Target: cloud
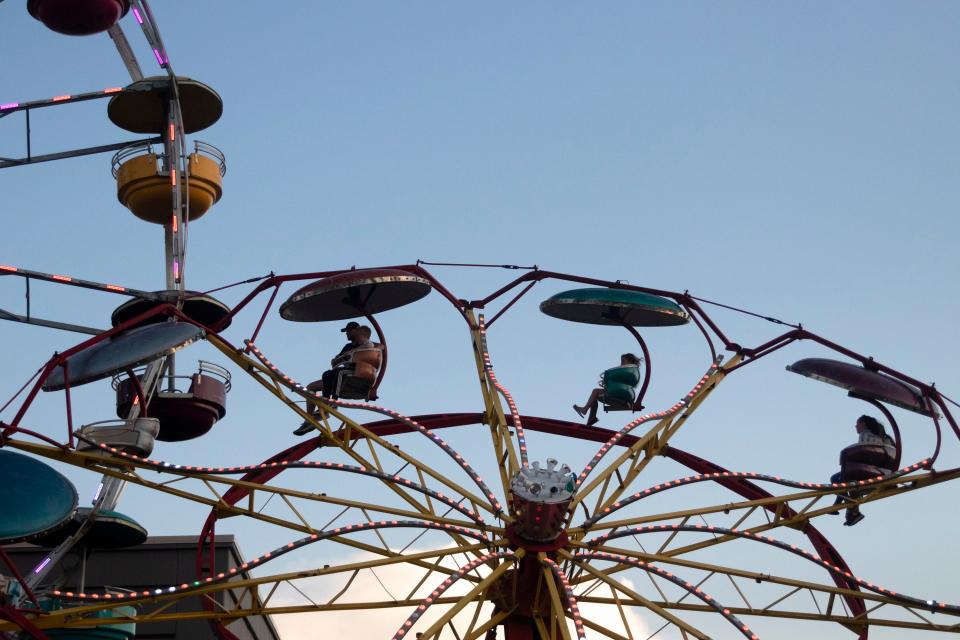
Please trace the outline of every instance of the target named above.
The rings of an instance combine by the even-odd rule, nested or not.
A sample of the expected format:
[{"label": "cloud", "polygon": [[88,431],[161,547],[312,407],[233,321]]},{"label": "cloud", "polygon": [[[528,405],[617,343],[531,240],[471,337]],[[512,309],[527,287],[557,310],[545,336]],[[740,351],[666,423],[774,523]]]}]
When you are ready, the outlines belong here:
[{"label": "cloud", "polygon": [[[325,638],[390,638],[414,610],[415,606],[390,607],[372,609],[333,611],[318,613],[289,614],[273,617],[274,623],[284,640],[296,640],[316,633],[318,625],[322,624]],[[422,599],[445,580],[450,571],[434,571],[424,578],[428,570],[408,564],[397,564],[360,571],[353,577],[348,590],[335,601],[339,604],[366,602],[385,602],[410,598]],[[298,588],[315,603],[325,603],[335,596],[351,578],[350,573],[333,578],[327,577],[296,584]],[[443,605],[428,608],[413,628],[414,632],[426,630],[447,609]],[[275,596],[273,604],[277,606],[288,606],[308,603],[304,597],[292,589],[286,589]],[[453,620],[458,629],[465,628],[475,611],[475,606],[469,606]],[[469,592],[471,583],[459,580],[446,591],[444,595],[460,595]],[[338,559],[344,564],[363,561],[378,557],[371,554],[353,553]],[[480,621],[492,614],[492,605],[486,604],[481,608]],[[456,567],[451,560],[446,560],[440,569]],[[464,556],[460,555],[455,557],[461,567],[466,562]],[[420,550],[408,550],[409,555]]]}]

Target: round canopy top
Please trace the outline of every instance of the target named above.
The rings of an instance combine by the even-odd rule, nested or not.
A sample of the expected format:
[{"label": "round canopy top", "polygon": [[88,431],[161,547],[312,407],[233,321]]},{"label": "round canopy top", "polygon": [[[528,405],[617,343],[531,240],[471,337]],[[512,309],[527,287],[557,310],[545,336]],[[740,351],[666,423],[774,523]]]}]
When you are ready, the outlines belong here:
[{"label": "round canopy top", "polygon": [[[115,549],[131,547],[141,544],[147,539],[147,531],[131,517],[115,511],[103,510],[97,513],[96,518],[79,541],[79,545],[92,549]],[[30,542],[45,547],[55,547],[74,534],[89,517],[92,509],[87,507],[81,507],[65,525],[51,533],[37,538]]]},{"label": "round canopy top", "polygon": [[[182,307],[182,313],[191,319],[205,326],[211,326],[227,317],[231,311],[228,306],[211,296],[187,290]],[[115,309],[111,316],[111,322],[114,327],[141,314],[158,305],[167,302],[175,304],[179,293],[176,289],[154,292],[162,298],[161,302],[136,298],[127,301]],[[152,324],[165,322],[169,316],[161,315],[154,315],[142,324]],[[220,330],[227,328],[230,324],[229,320]]]},{"label": "round canopy top", "polygon": [[78,500],[77,492],[70,481],[48,465],[25,455],[0,448],[0,503],[4,514],[0,519],[0,545],[35,538],[63,526],[75,512]]},{"label": "round canopy top", "polygon": [[[76,386],[108,377],[124,370],[144,364],[163,356],[169,355],[203,337],[204,330],[192,324],[183,322],[168,322],[134,328],[95,344],[67,358],[70,385]],[[45,391],[56,391],[64,388],[66,384],[63,367],[56,367],[42,386]]]},{"label": "round canopy top", "polygon": [[394,269],[365,269],[345,272],[311,283],[292,294],[280,307],[280,314],[284,319],[301,322],[329,321],[360,317],[397,308],[416,301],[427,295],[431,289],[429,281],[406,271]]},{"label": "round canopy top", "polygon": [[[166,76],[153,76],[135,82],[110,99],[107,110],[109,119],[117,126],[130,132],[149,134],[163,134],[168,128],[167,110],[172,88],[170,78]],[[223,107],[222,99],[211,87],[198,81],[177,76],[177,84],[184,129],[187,134],[203,130],[217,122],[222,115]]]},{"label": "round canopy top", "polygon": [[850,396],[865,399],[881,401],[898,407],[929,416],[930,413],[919,391],[915,388],[876,371],[872,371],[856,364],[824,358],[806,358],[785,367],[789,371],[848,390]]},{"label": "round canopy top", "polygon": [[584,288],[557,293],[541,303],[540,308],[543,313],[560,319],[590,324],[643,327],[683,325],[688,322],[689,316],[679,305],[666,298],[635,291],[607,288]]}]

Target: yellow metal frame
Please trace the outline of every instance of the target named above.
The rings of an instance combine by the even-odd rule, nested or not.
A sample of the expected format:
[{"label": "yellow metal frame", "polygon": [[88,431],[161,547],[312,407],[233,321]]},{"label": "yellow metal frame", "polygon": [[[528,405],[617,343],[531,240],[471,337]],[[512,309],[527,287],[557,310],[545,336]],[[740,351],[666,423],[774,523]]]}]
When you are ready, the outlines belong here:
[{"label": "yellow metal frame", "polygon": [[[456,547],[410,554],[393,551],[380,535],[381,547],[340,535],[327,540],[375,556],[365,561],[205,585],[187,591],[133,600],[101,601],[30,618],[40,628],[87,628],[104,622],[85,615],[134,602],[143,608],[135,617],[111,619],[118,623],[211,618],[228,622],[244,616],[419,606],[417,591],[434,575],[445,575],[451,569],[440,564],[461,555],[477,558],[510,545],[504,538],[510,514],[497,511],[490,501],[403,451],[331,405],[213,334],[209,341],[285,405],[316,428],[324,445],[338,448],[356,464],[385,473],[385,461],[396,459],[411,467],[425,489],[428,482],[464,498],[475,512],[486,511],[501,522],[483,525],[439,512],[428,495],[415,494],[386,478],[379,478],[408,508],[359,501],[280,486],[260,484],[216,473],[182,473],[171,467],[162,469],[176,480],[154,481],[143,472],[158,470],[144,461],[80,453],[14,439],[7,446],[113,477],[212,508],[220,518],[242,516],[310,535],[317,532],[293,501],[317,502],[356,510],[372,521],[369,512],[471,529],[491,536],[489,542],[475,542],[448,531]],[[681,617],[683,613],[709,613],[709,606],[668,597],[658,586],[659,599],[645,596],[619,579],[632,565],[617,563],[603,569],[577,558],[580,551],[593,550],[725,578],[742,594],[737,582],[766,582],[789,590],[788,594],[758,608],[744,598],[743,606],[725,606],[737,616],[835,622],[856,631],[871,626],[943,632],[960,632],[960,625],[944,624],[927,618],[894,597],[817,582],[755,572],[690,559],[691,554],[738,539],[722,533],[695,543],[675,544],[673,535],[654,553],[618,546],[614,541],[587,547],[589,535],[656,522],[686,523],[713,515],[733,513],[739,531],[757,534],[784,527],[801,531],[812,519],[860,504],[903,494],[960,477],[960,469],[944,472],[918,472],[872,484],[870,491],[840,505],[822,504],[845,489],[823,488],[655,514],[599,519],[588,528],[568,527],[570,546],[557,551],[557,561],[564,564],[578,602],[613,607],[623,623],[626,635],[585,618],[581,622],[593,633],[616,640],[633,640],[626,612],[635,606],[654,614],[685,637],[708,638],[707,634]],[[590,516],[616,504],[655,456],[661,456],[671,439],[724,379],[726,370],[718,366],[687,399],[682,409],[660,419],[632,444],[592,473],[576,493],[567,514],[572,518],[578,505]],[[489,429],[507,505],[510,499],[510,479],[521,467],[508,415],[504,411],[500,392],[484,363],[489,354],[481,319],[466,311],[484,408],[483,422]],[[518,548],[515,559],[486,563],[487,571],[462,575],[471,588],[466,595],[438,597],[432,603],[447,609],[423,634],[423,638],[437,638],[459,613],[475,606],[463,638],[477,639],[509,617],[512,611],[499,611],[481,621],[481,608],[492,599],[491,588],[525,552]],[[342,599],[360,572],[404,564],[424,573],[405,596],[396,600],[347,602]],[[534,601],[544,592],[550,610],[534,610],[532,622],[544,638],[570,640],[567,608],[550,569],[544,562]],[[346,585],[327,602],[273,607],[272,596],[283,583],[336,575],[346,577]],[[235,607],[185,613],[170,611],[182,598],[209,598],[225,589],[240,593]],[[794,594],[803,592],[828,601],[826,612],[785,606]],[[259,513],[255,499],[275,495],[290,509],[287,517]],[[855,597],[869,606],[866,615],[856,616],[840,610],[844,597]],[[226,504],[222,493],[235,486],[251,492],[245,503]],[[877,616],[880,607],[912,613],[911,621]],[[11,622],[1,622],[0,632],[17,630]],[[298,399],[312,404],[317,413],[302,408]]]}]

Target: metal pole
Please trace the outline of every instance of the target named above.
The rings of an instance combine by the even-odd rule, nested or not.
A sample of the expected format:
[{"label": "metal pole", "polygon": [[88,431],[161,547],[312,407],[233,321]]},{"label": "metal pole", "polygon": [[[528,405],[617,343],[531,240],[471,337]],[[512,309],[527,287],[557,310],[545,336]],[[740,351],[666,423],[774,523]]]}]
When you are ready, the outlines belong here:
[{"label": "metal pole", "polygon": [[133,81],[135,82],[143,79],[143,73],[128,41],[119,23],[117,23],[109,29],[107,33],[113,41],[124,64]]},{"label": "metal pole", "polygon": [[28,163],[31,159],[32,154],[31,151],[31,136],[30,113],[30,109],[25,110],[26,126],[26,137],[27,159]]}]

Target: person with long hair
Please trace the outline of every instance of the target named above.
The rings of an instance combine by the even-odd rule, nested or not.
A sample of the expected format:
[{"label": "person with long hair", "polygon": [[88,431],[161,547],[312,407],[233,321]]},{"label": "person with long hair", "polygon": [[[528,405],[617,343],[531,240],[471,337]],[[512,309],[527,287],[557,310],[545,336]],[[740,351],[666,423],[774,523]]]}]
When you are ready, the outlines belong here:
[{"label": "person with long hair", "polygon": [[[598,422],[597,413],[599,403],[604,400],[605,390],[602,385],[603,376],[601,376],[601,386],[593,389],[587,400],[583,406],[574,404],[573,409],[582,417],[589,415],[586,425],[591,426]],[[626,353],[621,355],[619,368],[628,367],[633,367],[638,369],[637,374],[635,377],[638,382],[639,378],[639,366],[642,361],[642,359],[632,353]]]},{"label": "person with long hair", "polygon": [[[845,453],[852,447],[858,447],[864,445],[882,446],[886,459],[892,461],[896,459],[896,447],[894,442],[886,432],[884,426],[876,419],[868,415],[862,415],[857,419],[855,426],[858,436],[858,441],[841,451],[841,467],[845,458]],[[852,526],[863,520],[865,516],[860,512],[858,504],[854,504],[846,510],[845,526]],[[842,469],[831,477],[831,483],[838,483],[846,481]],[[834,504],[841,504],[847,499],[852,498],[852,494],[838,494]],[[886,473],[890,473],[894,469],[881,467]]]}]

